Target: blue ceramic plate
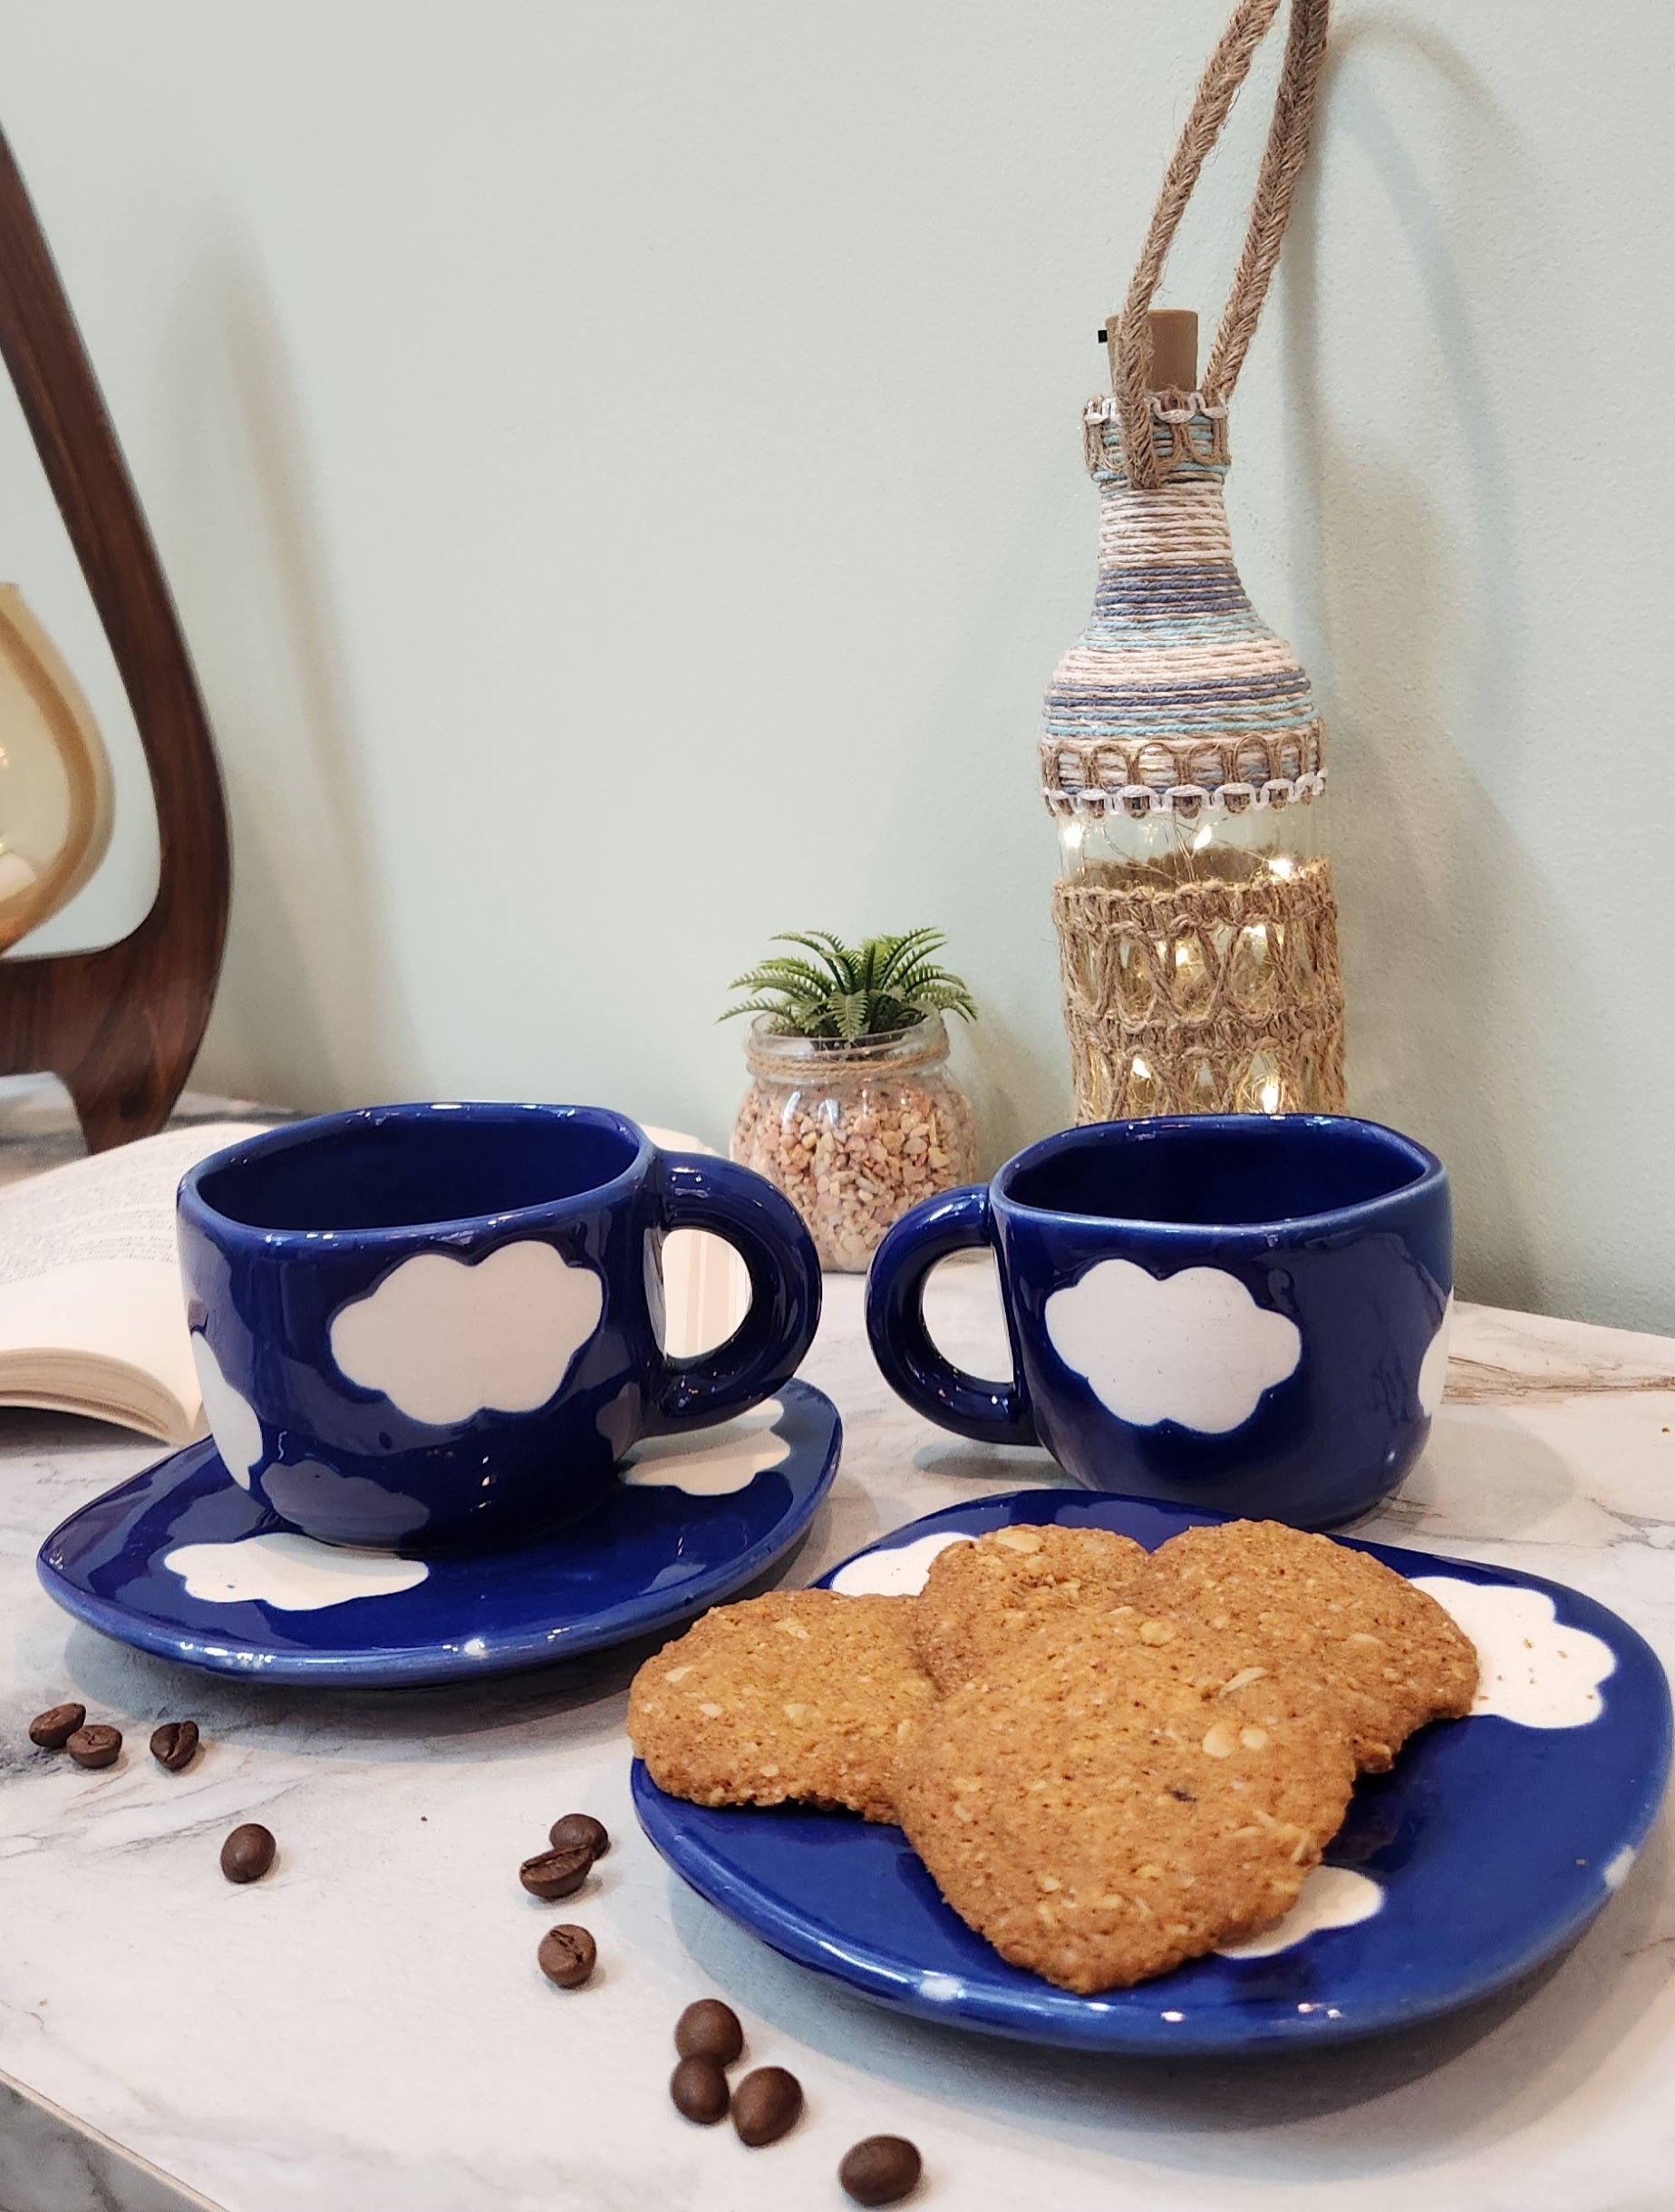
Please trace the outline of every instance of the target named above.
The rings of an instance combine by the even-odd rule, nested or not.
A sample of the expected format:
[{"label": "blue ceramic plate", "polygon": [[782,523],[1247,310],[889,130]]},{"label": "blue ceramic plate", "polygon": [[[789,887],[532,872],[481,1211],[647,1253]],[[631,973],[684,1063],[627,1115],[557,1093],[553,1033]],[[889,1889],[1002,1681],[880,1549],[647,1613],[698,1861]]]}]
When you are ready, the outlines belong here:
[{"label": "blue ceramic plate", "polygon": [[638,1447],[600,1503],[552,1535],[421,1559],[326,1547],[292,1531],[228,1475],[211,1442],[190,1445],[72,1515],[43,1545],[36,1565],[47,1592],[73,1615],[123,1643],[199,1667],[279,1683],[374,1687],[447,1682],[528,1668],[621,1642],[679,1621],[744,1586],[782,1557],[803,1534],[837,1472],[842,1431],[834,1405],[814,1387],[792,1380],[774,1398],[731,1422]]},{"label": "blue ceramic plate", "polygon": [[[1642,1638],[1602,1606],[1554,1583],[1370,1543],[1360,1547],[1434,1591],[1476,1637],[1486,1664],[1478,1713],[1422,1731],[1387,1776],[1361,1780],[1344,1826],[1292,1915],[1268,1936],[1264,1955],[1214,1955],[1134,1989],[1083,1999],[1009,1965],[953,1914],[897,1829],[803,1809],[705,1809],[663,1795],[636,1762],[633,1786],[641,1823],[662,1855],[711,1903],[785,1955],[900,2011],[991,2033],[1117,2053],[1234,2053],[1264,2045],[1309,2046],[1412,2025],[1510,1985],[1574,1939],[1623,1880],[1664,1795],[1670,1761],[1670,1704],[1662,1668]],[[825,1578],[845,1590],[915,1590],[941,1545],[1020,1520],[1109,1528],[1150,1546],[1210,1516],[1089,1493],[1036,1490],[952,1508],[910,1525]]]}]

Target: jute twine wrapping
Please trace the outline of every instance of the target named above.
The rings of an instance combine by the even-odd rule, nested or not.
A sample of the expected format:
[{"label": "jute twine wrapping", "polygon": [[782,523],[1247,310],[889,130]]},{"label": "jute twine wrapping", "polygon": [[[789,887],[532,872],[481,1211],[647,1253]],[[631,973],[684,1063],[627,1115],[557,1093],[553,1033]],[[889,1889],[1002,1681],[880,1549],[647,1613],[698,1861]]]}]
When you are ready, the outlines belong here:
[{"label": "jute twine wrapping", "polygon": [[[1233,560],[1222,490],[1229,461],[1226,409],[1262,307],[1307,148],[1326,34],[1328,0],[1292,0],[1285,58],[1244,249],[1199,390],[1147,391],[1147,315],[1181,213],[1281,0],[1241,0],[1206,69],[1169,168],[1117,328],[1112,392],[1085,410],[1086,459],[1102,496],[1099,572],[1094,615],[1060,664],[1047,697],[1041,748],[1044,797],[1060,818],[1171,816],[1216,828],[1230,817],[1311,805],[1324,788],[1324,734],[1306,672],[1251,605]],[[1342,1004],[1331,872],[1324,859],[1295,860],[1293,874],[1267,874],[1245,853],[1222,879],[1213,835],[1197,871],[1159,887],[1156,869],[1137,869],[1130,884],[1119,860],[1060,884],[1054,898],[1080,1119],[1140,1112],[1342,1106]]]},{"label": "jute twine wrapping", "polygon": [[1324,788],[1324,735],[1309,680],[1289,645],[1271,630],[1250,603],[1234,562],[1223,490],[1226,471],[1225,418],[1156,416],[1156,448],[1167,460],[1158,487],[1137,490],[1128,479],[1122,423],[1098,401],[1086,411],[1089,464],[1101,495],[1099,565],[1094,611],[1082,635],[1060,662],[1047,696],[1041,751],[1044,797],[1054,815],[1236,813],[1310,802]]},{"label": "jute twine wrapping", "polygon": [[[1154,459],[1147,385],[1147,318],[1172,242],[1205,159],[1214,146],[1258,46],[1278,13],[1279,0],[1241,0],[1206,67],[1166,175],[1120,317],[1115,392],[1121,409],[1129,479],[1139,489],[1154,488],[1161,480]],[[1315,98],[1327,43],[1329,0],[1292,0],[1286,51],[1244,247],[1202,383],[1210,406],[1226,405],[1255,329],[1309,146]]]},{"label": "jute twine wrapping", "polygon": [[1344,1103],[1342,1004],[1334,900],[1327,864],[1319,859],[1302,862],[1293,877],[1263,876],[1245,882],[1192,883],[1159,889],[1065,880],[1055,886],[1054,906],[1078,1119],[1084,1121],[1170,1111],[1262,1111],[1273,1106],[1264,1091],[1277,1080],[1321,1111],[1341,1111]]},{"label": "jute twine wrapping", "polygon": [[947,1025],[940,1016],[928,1016],[900,1031],[863,1038],[853,1043],[779,1036],[767,1028],[765,1016],[757,1018],[744,1042],[746,1065],[753,1075],[781,1084],[795,1082],[818,1089],[843,1087],[883,1072],[897,1076],[942,1065],[950,1055]]}]

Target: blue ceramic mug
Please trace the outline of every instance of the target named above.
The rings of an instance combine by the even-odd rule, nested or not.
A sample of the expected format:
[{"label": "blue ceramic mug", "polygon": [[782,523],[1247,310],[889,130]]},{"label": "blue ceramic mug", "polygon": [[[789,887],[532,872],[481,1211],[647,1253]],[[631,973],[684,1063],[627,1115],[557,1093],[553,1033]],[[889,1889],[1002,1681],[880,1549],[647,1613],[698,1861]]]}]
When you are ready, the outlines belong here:
[{"label": "blue ceramic mug", "polygon": [[[769,1396],[795,1371],[815,1334],[822,1297],[815,1247],[793,1208],[763,1179],[718,1158],[658,1151],[636,1124],[606,1110],[576,1105],[406,1104],[341,1113],[261,1132],[206,1159],[183,1179],[177,1214],[192,1344],[213,1437],[230,1474],[296,1528],[328,1542],[412,1550],[519,1522],[557,1519],[586,1504],[636,1440],[719,1421]],[[694,1360],[669,1360],[660,1349],[663,1237],[677,1226],[710,1229],[735,1246],[750,1271],[751,1305],[728,1344]]]},{"label": "blue ceramic mug", "polygon": [[[875,1255],[867,1288],[868,1334],[884,1375],[909,1404],[939,1424],[974,1439],[1041,1445],[1090,1488],[1320,1528],[1357,1517],[1398,1486],[1420,1451],[1443,1387],[1453,1272],[1450,1199],[1443,1164],[1421,1146],[1381,1125],[1338,1116],[1201,1116],[1094,1124],[1055,1135],[1018,1154],[987,1186],[963,1188],[921,1205],[894,1226]],[[1010,1382],[989,1382],[957,1371],[930,1343],[922,1310],[924,1278],[940,1258],[983,1245],[995,1252],[1015,1371]]]}]

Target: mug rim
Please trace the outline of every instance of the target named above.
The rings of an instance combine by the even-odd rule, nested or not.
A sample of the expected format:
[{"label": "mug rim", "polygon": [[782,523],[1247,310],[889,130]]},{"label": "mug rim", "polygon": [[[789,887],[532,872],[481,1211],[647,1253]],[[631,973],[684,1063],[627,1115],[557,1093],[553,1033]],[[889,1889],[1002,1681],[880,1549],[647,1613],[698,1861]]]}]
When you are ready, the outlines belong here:
[{"label": "mug rim", "polygon": [[[1247,1113],[1139,1117],[1082,1124],[1052,1133],[1017,1153],[998,1169],[990,1186],[994,1203],[1012,1214],[1041,1220],[1065,1220],[1167,1241],[1189,1241],[1208,1237],[1271,1248],[1274,1239],[1354,1227],[1376,1218],[1397,1201],[1425,1197],[1447,1184],[1447,1169],[1440,1158],[1417,1140],[1385,1124],[1355,1116],[1315,1112],[1273,1115]],[[1411,1180],[1369,1198],[1312,1213],[1276,1217],[1256,1222],[1186,1222],[1132,1216],[1086,1213],[1031,1204],[1011,1195],[1014,1179],[1041,1163],[1114,1130],[1139,1140],[1174,1131],[1247,1129],[1252,1126],[1321,1126],[1359,1131],[1420,1169]]]},{"label": "mug rim", "polygon": [[[209,1237],[223,1244],[238,1239],[269,1248],[391,1248],[406,1240],[461,1234],[474,1228],[561,1217],[568,1211],[595,1206],[622,1196],[643,1173],[657,1149],[637,1122],[610,1108],[565,1103],[479,1100],[433,1100],[350,1108],[262,1129],[213,1153],[186,1171],[177,1191],[177,1211]],[[494,1211],[373,1227],[294,1228],[250,1223],[211,1204],[201,1188],[208,1179],[228,1168],[242,1167],[272,1154],[335,1138],[351,1128],[420,1123],[452,1114],[477,1124],[540,1120],[613,1130],[634,1145],[634,1158],[617,1175],[584,1191]]]}]

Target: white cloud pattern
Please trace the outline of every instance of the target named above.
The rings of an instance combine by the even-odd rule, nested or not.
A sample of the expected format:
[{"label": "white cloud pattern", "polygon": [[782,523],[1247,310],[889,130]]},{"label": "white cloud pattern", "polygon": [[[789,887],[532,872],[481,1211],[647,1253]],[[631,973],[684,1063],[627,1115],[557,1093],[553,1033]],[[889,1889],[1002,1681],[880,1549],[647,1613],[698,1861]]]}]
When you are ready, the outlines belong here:
[{"label": "white cloud pattern", "polygon": [[637,1487],[673,1487],[693,1496],[728,1495],[748,1488],[758,1473],[779,1465],[789,1455],[789,1441],[773,1432],[772,1424],[783,1411],[781,1401],[772,1400],[712,1429],[647,1440],[635,1447],[620,1472],[623,1482]]},{"label": "white cloud pattern", "polygon": [[219,1456],[235,1481],[248,1490],[252,1474],[266,1455],[260,1420],[256,1412],[224,1376],[214,1351],[201,1331],[192,1331],[192,1354],[208,1425]]},{"label": "white cloud pattern", "polygon": [[331,1322],[330,1344],[338,1367],[351,1381],[381,1392],[411,1419],[434,1427],[460,1424],[481,1411],[531,1412],[557,1392],[576,1355],[599,1326],[605,1299],[601,1277],[590,1266],[569,1266],[553,1245],[537,1238],[508,1244],[473,1264],[432,1250],[397,1265],[371,1295],[342,1307]]},{"label": "white cloud pattern", "polygon": [[162,1565],[183,1581],[189,1595],[202,1603],[259,1603],[277,1611],[313,1611],[360,1598],[396,1595],[423,1583],[430,1572],[425,1562],[324,1545],[298,1533],[280,1530],[226,1543],[202,1543],[182,1546],[164,1555]]},{"label": "white cloud pattern", "polygon": [[1546,1593],[1522,1586],[1477,1584],[1452,1576],[1414,1577],[1414,1586],[1439,1602],[1477,1646],[1481,1674],[1471,1717],[1498,1716],[1523,1727],[1562,1730],[1590,1724],[1604,1710],[1599,1686],[1614,1670],[1617,1659],[1608,1644],[1590,1633],[1562,1625]]},{"label": "white cloud pattern", "polygon": [[1237,1960],[1266,1958],[1295,1947],[1318,1932],[1357,1925],[1375,1916],[1383,1906],[1385,1892],[1380,1884],[1354,1869],[1323,1865],[1311,1870],[1293,1907],[1271,1926],[1238,1943],[1217,1946],[1218,1955]]},{"label": "white cloud pattern", "polygon": [[316,1460],[269,1465],[262,1477],[262,1492],[276,1513],[304,1528],[325,1527],[334,1540],[353,1544],[362,1541],[375,1545],[418,1529],[431,1518],[423,1503],[363,1476],[345,1475]]},{"label": "white cloud pattern", "polygon": [[963,1980],[943,1972],[928,1971],[921,1974],[918,1985],[919,1994],[928,2001],[940,2003],[958,2003],[966,1994]]},{"label": "white cloud pattern", "polygon": [[1226,1433],[1253,1415],[1264,1392],[1293,1374],[1301,1358],[1301,1333],[1287,1316],[1258,1306],[1240,1279],[1220,1268],[1191,1266],[1160,1281],[1135,1263],[1114,1258],[1096,1263],[1076,1284],[1054,1292],[1045,1303],[1046,1333],[1063,1364],[1086,1378],[1096,1397],[1122,1421],[1147,1428],[1167,1420],[1204,1433]]},{"label": "white cloud pattern", "polygon": [[1447,1300],[1440,1324],[1422,1359],[1417,1383],[1417,1393],[1421,1411],[1428,1418],[1434,1416],[1441,1405],[1446,1386],[1449,1344],[1454,1315],[1454,1299],[1451,1293]]},{"label": "white cloud pattern", "polygon": [[845,1595],[914,1596],[923,1590],[934,1557],[954,1544],[974,1541],[969,1531],[944,1531],[926,1535],[905,1545],[871,1550],[850,1561],[833,1578],[829,1586]]}]

